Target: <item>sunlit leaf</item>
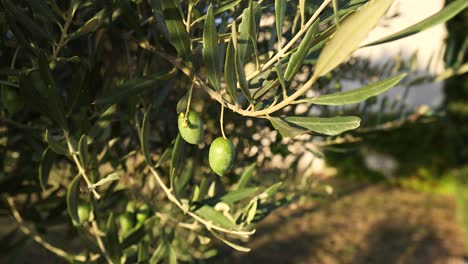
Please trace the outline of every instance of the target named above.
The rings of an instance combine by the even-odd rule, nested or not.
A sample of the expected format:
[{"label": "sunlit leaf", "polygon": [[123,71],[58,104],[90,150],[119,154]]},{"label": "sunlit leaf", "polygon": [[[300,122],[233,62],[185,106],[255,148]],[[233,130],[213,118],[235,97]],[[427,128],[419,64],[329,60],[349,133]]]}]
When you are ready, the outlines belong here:
[{"label": "sunlit leaf", "polygon": [[277,34],[278,40],[278,45],[281,45],[282,41],[282,34],[285,14],[286,10],[287,0],[275,0],[275,21]]},{"label": "sunlit leaf", "polygon": [[285,77],[284,77],[286,81],[291,81],[302,65],[306,56],[314,43],[313,41],[317,31],[317,27],[319,23],[319,20],[316,20],[309,28],[305,36],[302,40],[297,50],[292,55],[288,63],[285,73]]},{"label": "sunlit leaf", "polygon": [[209,5],[207,13],[207,17],[205,21],[203,33],[203,48],[202,50],[203,60],[206,67],[208,80],[217,91],[221,91],[221,70],[220,63],[218,55],[218,37],[212,5]]},{"label": "sunlit leaf", "polygon": [[325,75],[347,59],[359,46],[363,40],[367,37],[368,33],[375,27],[377,23],[386,12],[394,0],[371,0],[358,11],[347,17],[340,25],[334,35],[324,47],[317,61],[315,68],[314,76],[319,77]]},{"label": "sunlit leaf", "polygon": [[315,132],[331,136],[336,135],[355,128],[359,127],[360,123],[360,117],[348,116],[346,117],[331,117],[327,118],[317,117],[288,117],[284,118],[270,117],[269,119],[272,124],[280,133],[284,137],[294,137],[303,134],[311,132]]},{"label": "sunlit leaf", "polygon": [[[232,1],[227,3],[220,6],[214,11],[214,15],[220,14],[237,6],[242,0],[234,0]],[[196,19],[192,22],[192,25],[199,22],[204,20],[205,18],[206,20],[207,15],[203,15]]]},{"label": "sunlit leaf", "polygon": [[212,207],[207,205],[203,205],[203,206],[196,210],[195,213],[201,217],[202,217],[207,220],[212,222],[214,224],[224,228],[230,229],[237,230],[238,228],[234,222],[233,222],[225,216],[220,212],[216,210]]},{"label": "sunlit leaf", "polygon": [[180,56],[183,60],[186,65],[190,67],[192,66],[192,55],[190,47],[190,39],[183,22],[183,19],[180,14],[179,9],[178,0],[162,0],[163,13],[166,25],[169,35],[171,43],[175,48]]},{"label": "sunlit leaf", "polygon": [[468,7],[468,1],[464,0],[458,0],[451,3],[441,10],[435,14],[413,25],[402,30],[365,45],[366,47],[394,41],[399,39],[404,38],[422,31],[449,20],[464,10]]},{"label": "sunlit leaf", "polygon": [[357,103],[365,100],[373,96],[376,96],[386,91],[400,82],[404,78],[406,74],[400,74],[400,75],[380,81],[376,82],[360,88],[349,91],[342,92],[331,94],[321,95],[313,98],[309,98],[301,101],[308,102],[315,104],[322,105],[340,105]]},{"label": "sunlit leaf", "polygon": [[237,103],[237,80],[236,67],[235,63],[236,63],[234,46],[233,42],[234,42],[233,38],[231,37],[226,50],[226,55],[224,69],[224,79],[227,87],[227,91],[231,98],[234,103]]},{"label": "sunlit leaf", "polygon": [[215,232],[210,230],[211,234],[224,243],[234,249],[238,251],[244,252],[248,252],[252,249],[245,247],[241,246],[230,241],[224,238],[220,235]]},{"label": "sunlit leaf", "polygon": [[242,189],[246,187],[250,181],[255,171],[256,165],[256,163],[253,163],[247,167],[242,174],[236,186],[236,189]]}]

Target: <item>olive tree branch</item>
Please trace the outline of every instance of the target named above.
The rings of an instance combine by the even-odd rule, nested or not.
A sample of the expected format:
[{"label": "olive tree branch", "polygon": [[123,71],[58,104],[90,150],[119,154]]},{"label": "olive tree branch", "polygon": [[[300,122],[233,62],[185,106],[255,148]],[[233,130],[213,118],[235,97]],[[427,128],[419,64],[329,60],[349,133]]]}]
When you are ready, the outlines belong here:
[{"label": "olive tree branch", "polygon": [[164,183],[156,169],[149,164],[148,163],[148,167],[158,183],[163,190],[169,200],[182,210],[184,213],[189,215],[197,221],[204,225],[208,230],[216,230],[227,234],[231,234],[246,237],[255,233],[255,230],[249,231],[239,231],[226,229],[222,227],[218,226],[214,224],[210,221],[203,218],[199,216],[193,212],[188,210],[172,193],[172,192]]},{"label": "olive tree branch", "polygon": [[[80,255],[75,255],[71,254],[60,248],[56,247],[52,245],[34,231],[29,228],[25,225],[24,221],[16,207],[14,199],[10,196],[6,196],[6,199],[11,211],[13,216],[18,224],[19,224],[19,228],[22,232],[24,234],[31,237],[35,242],[39,244],[47,250],[53,253],[58,256],[63,258],[69,261],[77,261],[84,262],[87,260],[86,256]],[[93,261],[97,260],[100,256],[96,254],[91,256],[90,260]]]}]

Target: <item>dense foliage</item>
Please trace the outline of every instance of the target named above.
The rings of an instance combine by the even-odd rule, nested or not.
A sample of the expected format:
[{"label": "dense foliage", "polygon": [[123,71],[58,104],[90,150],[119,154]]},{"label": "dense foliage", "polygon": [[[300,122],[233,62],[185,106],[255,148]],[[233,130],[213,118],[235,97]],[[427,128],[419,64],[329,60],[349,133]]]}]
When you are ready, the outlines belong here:
[{"label": "dense foliage", "polygon": [[[242,243],[255,233],[254,225],[275,209],[294,200],[299,192],[280,192],[284,178],[255,176],[255,169],[271,161],[271,155],[261,161],[251,153],[268,135],[255,139],[252,134],[276,130],[267,150],[285,157],[291,154],[282,144],[282,139],[312,133],[332,137],[359,127],[361,119],[356,116],[338,116],[330,107],[359,103],[384,92],[400,82],[406,76],[400,69],[385,78],[346,92],[327,88],[337,81],[332,71],[349,58],[390,7],[392,0],[306,1],[232,1],[122,0],[94,1],[90,0],[48,1],[0,0],[0,77],[2,105],[0,190],[4,195],[7,207],[19,225],[4,239],[3,248],[17,248],[25,240],[13,239],[20,231],[51,252],[69,261],[121,263],[157,263],[168,259],[170,263],[210,258],[216,254],[212,241],[219,241],[239,251],[250,251]],[[467,2],[458,0],[427,21],[370,45],[402,38],[449,19],[466,8]],[[52,228],[60,228],[66,236],[62,245],[52,245],[47,238]],[[316,106],[323,107],[320,116],[310,116]],[[79,243],[70,246],[65,239]]]}]

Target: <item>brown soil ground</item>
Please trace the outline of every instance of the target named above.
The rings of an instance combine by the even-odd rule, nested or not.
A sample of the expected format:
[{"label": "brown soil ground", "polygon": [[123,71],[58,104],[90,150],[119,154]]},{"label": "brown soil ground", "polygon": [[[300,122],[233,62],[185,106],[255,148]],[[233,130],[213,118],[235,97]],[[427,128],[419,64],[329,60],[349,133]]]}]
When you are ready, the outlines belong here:
[{"label": "brown soil ground", "polygon": [[322,264],[343,263],[374,263],[378,264],[413,263],[448,263],[455,264],[464,263],[463,254],[462,231],[456,221],[455,202],[453,198],[445,196],[439,196],[377,185],[356,188],[333,201],[311,206],[284,208],[266,218],[260,225],[252,241],[248,244],[253,250],[247,254],[233,253],[231,257],[225,257],[229,263],[318,263]]}]

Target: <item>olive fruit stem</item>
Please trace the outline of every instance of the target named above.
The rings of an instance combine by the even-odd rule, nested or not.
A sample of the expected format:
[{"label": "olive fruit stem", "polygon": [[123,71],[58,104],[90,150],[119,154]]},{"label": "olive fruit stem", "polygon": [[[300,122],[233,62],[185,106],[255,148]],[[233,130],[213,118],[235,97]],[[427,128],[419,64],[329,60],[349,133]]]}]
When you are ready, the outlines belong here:
[{"label": "olive fruit stem", "polygon": [[194,81],[196,80],[192,79],[191,84],[189,91],[189,95],[188,97],[186,111],[185,113],[184,120],[187,121],[188,116],[190,109],[191,102],[193,90],[194,85]]},{"label": "olive fruit stem", "polygon": [[224,139],[227,139],[225,135],[224,128],[224,121],[223,123],[224,115],[224,102],[222,102],[221,105],[220,123],[221,132]]}]

